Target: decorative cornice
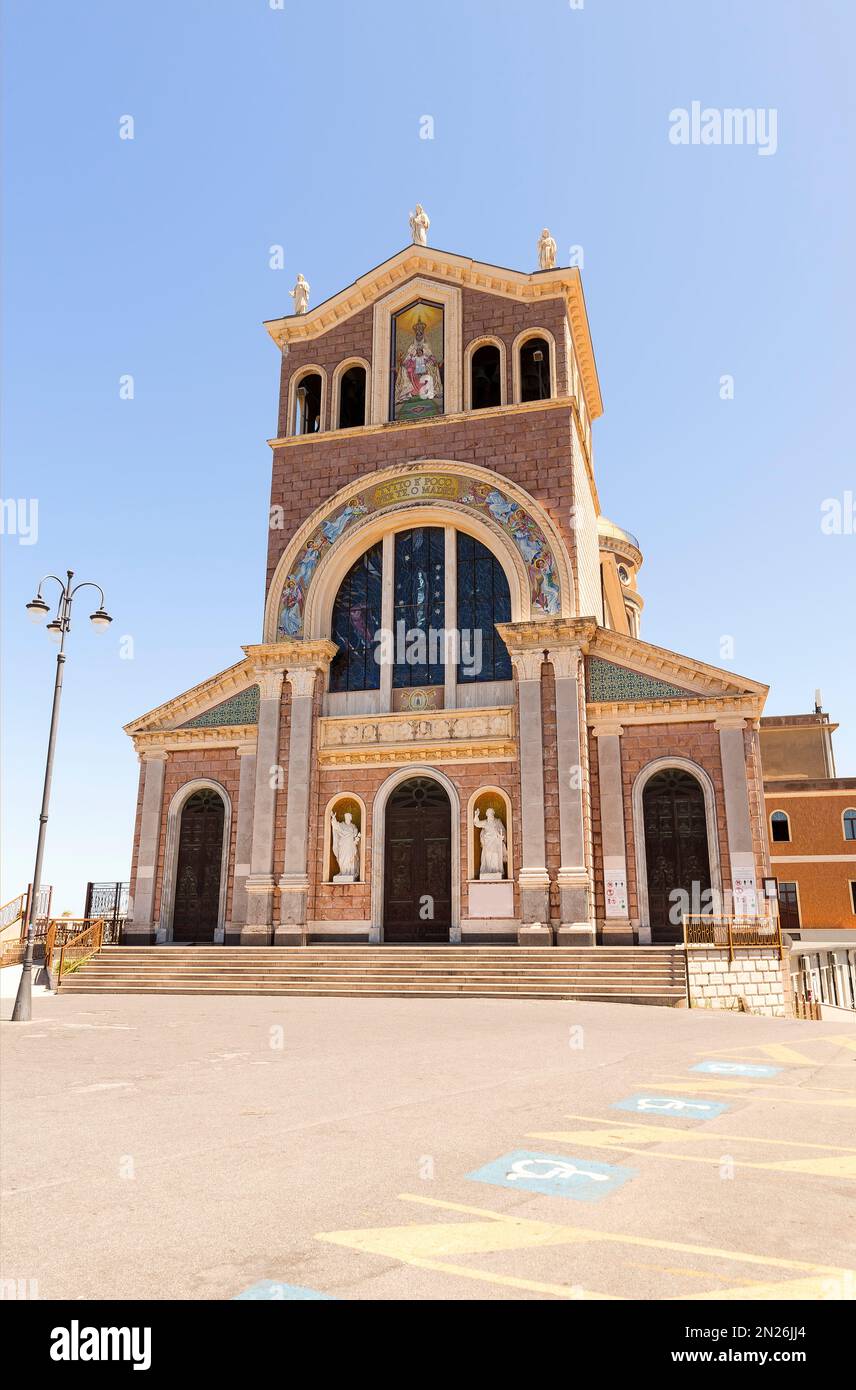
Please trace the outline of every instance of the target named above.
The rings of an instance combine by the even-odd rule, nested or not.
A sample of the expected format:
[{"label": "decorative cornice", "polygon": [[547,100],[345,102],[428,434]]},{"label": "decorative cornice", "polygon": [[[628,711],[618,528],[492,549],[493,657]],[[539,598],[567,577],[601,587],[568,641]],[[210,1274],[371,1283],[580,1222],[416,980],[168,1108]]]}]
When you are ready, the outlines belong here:
[{"label": "decorative cornice", "polygon": [[242,648],[254,665],[257,673],[267,670],[279,671],[285,674],[292,669],[300,668],[325,671],[337,653],[339,647],[333,642],[326,639],[300,640],[287,640],[246,646]]},{"label": "decorative cornice", "polygon": [[243,726],[201,727],[186,729],[159,729],[131,734],[135,748],[144,760],[157,756],[164,756],[168,753],[216,747],[231,747],[240,751],[255,752],[258,731],[255,725]]},{"label": "decorative cornice", "polygon": [[[419,429],[494,418],[514,414],[526,414],[560,409],[573,410],[576,404],[575,398],[570,396],[557,396],[546,400],[505,405],[477,410],[460,411],[427,418],[418,422]],[[348,429],[329,429],[308,435],[277,436],[266,441],[272,449],[311,445],[316,442],[327,442],[363,438],[370,435],[396,431],[405,431],[414,429],[413,421],[392,421],[355,427]]]},{"label": "decorative cornice", "polygon": [[586,707],[588,725],[619,724],[623,725],[668,724],[695,722],[712,723],[723,717],[751,718],[757,698],[749,695],[735,696],[724,695],[720,697],[690,697],[684,700],[621,702],[589,702]]},{"label": "decorative cornice", "polygon": [[740,695],[753,697],[752,713],[760,715],[769,690],[767,685],[699,661],[695,659],[599,626],[588,653],[666,682],[679,685],[700,696]]},{"label": "decorative cornice", "polygon": [[558,618],[539,619],[513,623],[496,624],[497,628],[511,656],[528,651],[551,652],[572,648],[585,653],[598,630],[597,620],[593,618]]},{"label": "decorative cornice", "polygon": [[163,728],[177,725],[217,705],[233,694],[239,693],[254,681],[247,660],[242,660],[224,671],[193,687],[125,725],[123,730],[132,737],[140,732],[154,728]]},{"label": "decorative cornice", "polygon": [[570,268],[528,273],[491,265],[437,249],[419,246],[408,246],[358,279],[351,285],[302,315],[292,315],[267,321],[264,326],[281,351],[294,343],[311,341],[366,308],[411,278],[424,275],[456,285],[532,304],[548,299],[560,299],[564,305],[578,359],[590,415],[593,420],[603,413],[603,407],[579,268]]},{"label": "decorative cornice", "polygon": [[497,758],[507,760],[516,757],[512,709],[508,705],[481,709],[427,711],[417,716],[402,714],[320,718],[318,729],[318,758],[321,766],[395,765],[420,761],[483,761]]}]

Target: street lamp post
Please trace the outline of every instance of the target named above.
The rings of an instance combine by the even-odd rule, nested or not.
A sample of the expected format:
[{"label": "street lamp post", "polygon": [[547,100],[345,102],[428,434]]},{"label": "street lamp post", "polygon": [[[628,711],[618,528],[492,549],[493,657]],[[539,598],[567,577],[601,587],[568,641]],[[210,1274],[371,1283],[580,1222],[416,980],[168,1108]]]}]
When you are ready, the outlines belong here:
[{"label": "street lamp post", "polygon": [[68,570],[65,584],[55,575],[45,576],[40,583],[35,597],[25,606],[33,622],[41,622],[50,611],[50,606],[42,596],[42,587],[49,580],[55,581],[61,588],[55,616],[46,628],[51,637],[59,642],[51,719],[35,862],[26,928],[26,944],[23,967],[12,1015],[12,1021],[27,1022],[31,1019],[32,995],[32,975],[34,944],[34,920],[37,909],[49,809],[52,777],[65,659],[65,636],[70,631],[72,601],[82,588],[94,587],[100,595],[100,606],[89,618],[97,630],[105,630],[113,620],[104,608],[104,595],[99,585],[86,581],[72,587],[73,572]]}]

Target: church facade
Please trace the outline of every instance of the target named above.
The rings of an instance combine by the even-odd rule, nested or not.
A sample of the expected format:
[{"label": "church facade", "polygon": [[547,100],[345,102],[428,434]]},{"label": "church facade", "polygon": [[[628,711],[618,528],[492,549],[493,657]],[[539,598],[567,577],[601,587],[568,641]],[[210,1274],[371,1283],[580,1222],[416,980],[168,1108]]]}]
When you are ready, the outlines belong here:
[{"label": "church facade", "polygon": [[131,883],[133,918],[125,939],[291,946],[318,942],[621,944],[677,941],[682,912],[754,915],[762,910],[761,881],[770,872],[758,730],[768,687],[642,640],[639,542],[600,513],[592,434],[603,405],[578,269],[510,270],[426,247],[423,238],[315,308],[303,280],[295,313],[265,325],[282,356],[278,429],[274,439],[264,629],[233,666],[127,725],[141,764]]}]

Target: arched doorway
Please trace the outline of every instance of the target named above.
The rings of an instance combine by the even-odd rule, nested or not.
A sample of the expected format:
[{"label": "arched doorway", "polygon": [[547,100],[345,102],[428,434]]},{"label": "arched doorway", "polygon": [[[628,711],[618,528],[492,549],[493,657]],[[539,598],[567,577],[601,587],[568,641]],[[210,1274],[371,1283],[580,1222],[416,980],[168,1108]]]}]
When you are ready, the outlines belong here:
[{"label": "arched doorway", "polygon": [[210,942],[214,940],[220,915],[225,817],[224,800],[214,788],[203,787],[190,795],[181,808],[172,921],[172,937],[174,941],[193,942]]},{"label": "arched doorway", "polygon": [[672,894],[677,890],[687,893],[688,912],[700,912],[708,901],[701,896],[711,889],[711,867],[704,791],[698,779],[681,767],[666,767],[650,777],[643,790],[643,814],[649,919],[653,943],[666,943],[681,940],[682,930]]},{"label": "arched doorway", "polygon": [[384,941],[391,943],[449,942],[452,917],[452,820],[449,796],[441,784],[430,777],[415,776],[399,784],[390,795],[385,809],[383,925]]}]

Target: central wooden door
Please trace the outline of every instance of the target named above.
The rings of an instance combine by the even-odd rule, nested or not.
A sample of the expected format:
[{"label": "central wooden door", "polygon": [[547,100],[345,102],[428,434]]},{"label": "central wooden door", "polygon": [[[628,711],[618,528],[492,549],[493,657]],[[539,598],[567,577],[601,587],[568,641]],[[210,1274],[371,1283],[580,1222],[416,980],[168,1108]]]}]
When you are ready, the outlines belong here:
[{"label": "central wooden door", "polygon": [[448,796],[441,785],[429,778],[415,776],[396,788],[387,802],[385,824],[384,888],[384,941],[392,943],[449,941],[451,922],[451,808]]},{"label": "central wooden door", "polygon": [[701,897],[711,886],[705,802],[702,787],[692,775],[680,769],[666,769],[650,779],[644,789],[643,800],[650,926],[654,943],[676,942],[682,938],[682,921],[671,895],[677,888],[688,894],[689,912],[700,912],[709,900]]},{"label": "central wooden door", "polygon": [[225,808],[222,798],[214,789],[203,789],[193,794],[182,808],[177,863],[173,918],[173,940],[189,942],[212,942],[218,922],[220,897]]}]

